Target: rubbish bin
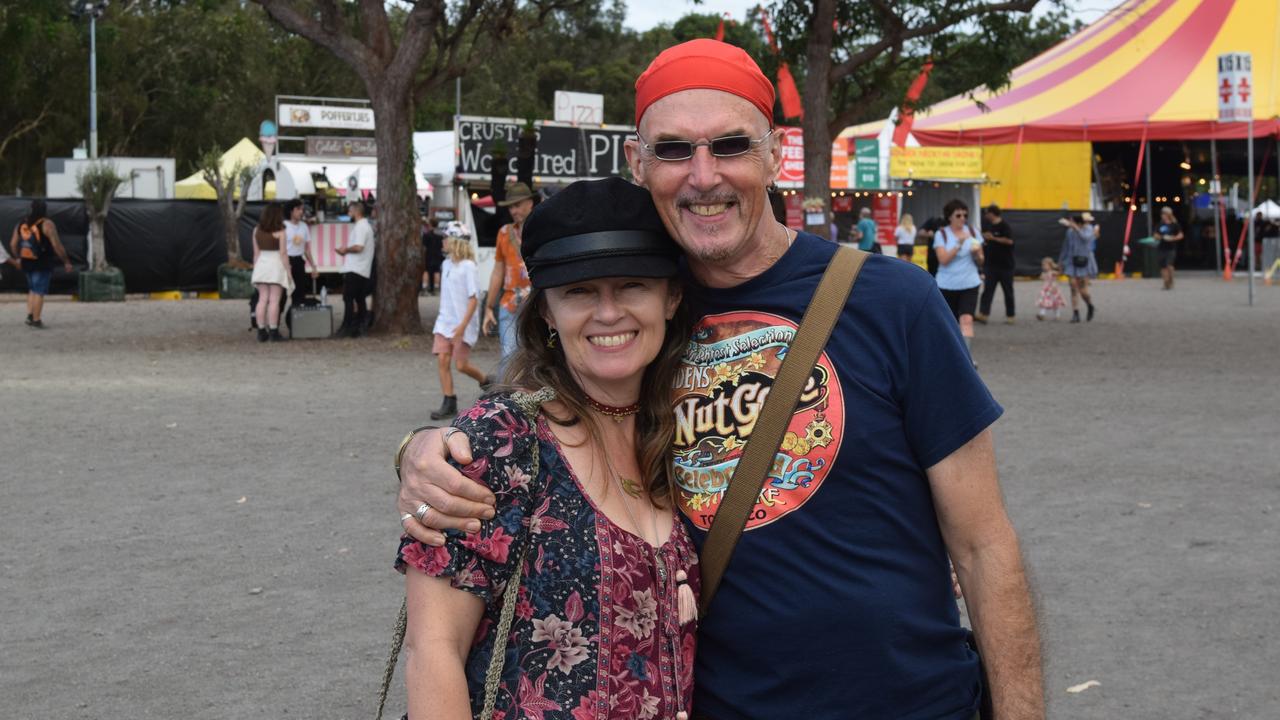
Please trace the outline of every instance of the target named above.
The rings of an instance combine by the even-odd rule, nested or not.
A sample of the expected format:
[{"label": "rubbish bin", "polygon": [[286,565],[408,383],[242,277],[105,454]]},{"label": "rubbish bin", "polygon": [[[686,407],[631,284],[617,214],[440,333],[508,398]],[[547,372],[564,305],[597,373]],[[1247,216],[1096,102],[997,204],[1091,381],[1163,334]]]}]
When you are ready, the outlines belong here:
[{"label": "rubbish bin", "polygon": [[1158,261],[1158,254],[1157,252],[1158,242],[1152,237],[1138,239],[1137,243],[1140,249],[1141,259],[1142,277],[1148,279],[1161,277]]}]

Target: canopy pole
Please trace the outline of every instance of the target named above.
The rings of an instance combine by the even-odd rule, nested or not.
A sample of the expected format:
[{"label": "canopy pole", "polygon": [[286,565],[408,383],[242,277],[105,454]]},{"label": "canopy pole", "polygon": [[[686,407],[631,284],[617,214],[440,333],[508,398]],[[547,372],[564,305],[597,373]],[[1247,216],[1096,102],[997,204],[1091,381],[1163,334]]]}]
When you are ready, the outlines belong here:
[{"label": "canopy pole", "polygon": [[[1260,192],[1263,175],[1261,170],[1255,179],[1251,180],[1250,187],[1251,194],[1250,198],[1249,209],[1246,213],[1246,222],[1241,229],[1233,259],[1231,259],[1231,268],[1233,272],[1237,269],[1244,252],[1244,244],[1247,235],[1253,231],[1253,208],[1257,196]],[[1264,155],[1260,166],[1264,168],[1270,157],[1272,148],[1268,147]],[[1253,165],[1251,156],[1250,167],[1250,175],[1253,175],[1252,169]]]},{"label": "canopy pole", "polygon": [[[1250,198],[1248,206],[1250,211],[1247,218],[1249,243],[1248,252],[1248,301],[1250,306],[1254,306],[1254,279],[1253,275],[1255,267],[1255,225],[1252,211],[1255,206],[1258,188],[1254,185],[1254,151],[1253,147],[1254,127],[1252,112],[1248,122],[1248,153]],[[1261,172],[1257,180],[1261,181]]]},{"label": "canopy pole", "polygon": [[1130,239],[1134,212],[1137,208],[1137,199],[1136,195],[1137,187],[1144,160],[1147,142],[1147,125],[1144,124],[1142,136],[1140,141],[1139,154],[1135,169],[1134,182],[1130,189],[1130,194],[1122,250],[1120,271],[1123,271],[1122,263],[1130,256]]},{"label": "canopy pole", "polygon": [[[1218,211],[1214,213],[1216,230],[1220,238],[1225,237],[1225,218],[1220,189],[1219,169],[1215,135],[1211,137],[1211,175],[1214,184],[1210,187],[1211,195],[1215,186],[1220,190],[1216,195]],[[1215,242],[1216,271],[1221,274],[1223,269],[1222,258],[1222,248]]]},{"label": "canopy pole", "polygon": [[[1145,174],[1147,218],[1147,225],[1148,237],[1154,236],[1153,215],[1154,198],[1153,193],[1151,174],[1152,155],[1153,153],[1152,149],[1148,148],[1146,155]],[[1146,127],[1144,124],[1144,137],[1146,133]]]}]

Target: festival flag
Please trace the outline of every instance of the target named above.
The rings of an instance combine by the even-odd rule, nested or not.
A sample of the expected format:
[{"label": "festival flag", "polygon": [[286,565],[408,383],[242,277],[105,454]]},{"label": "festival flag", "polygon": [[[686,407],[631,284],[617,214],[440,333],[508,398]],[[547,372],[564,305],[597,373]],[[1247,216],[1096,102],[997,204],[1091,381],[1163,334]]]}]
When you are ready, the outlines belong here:
[{"label": "festival flag", "polygon": [[[780,62],[777,75],[777,82],[778,94],[784,118],[803,118],[803,107],[800,94],[793,77],[786,62]],[[767,12],[761,7],[762,22],[766,35],[767,41],[775,55],[779,55],[779,48],[771,27]]]},{"label": "festival flag", "polygon": [[904,147],[914,121],[914,114],[915,106],[921,96],[926,85],[934,63],[930,60],[925,63],[919,74],[909,87],[900,115],[900,121],[893,134],[892,145],[899,147]]}]

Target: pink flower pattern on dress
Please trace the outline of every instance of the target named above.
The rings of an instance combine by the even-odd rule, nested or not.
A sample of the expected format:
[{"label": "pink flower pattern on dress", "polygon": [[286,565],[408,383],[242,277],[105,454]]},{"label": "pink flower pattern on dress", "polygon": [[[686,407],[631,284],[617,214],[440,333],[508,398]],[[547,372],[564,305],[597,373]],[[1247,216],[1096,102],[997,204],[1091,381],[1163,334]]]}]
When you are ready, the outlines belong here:
[{"label": "pink flower pattern on dress", "polygon": [[[431,576],[450,578],[452,586],[480,596],[486,604],[465,668],[473,714],[482,708],[484,683],[501,611],[502,592],[529,542],[494,715],[509,720],[652,720],[691,710],[693,653],[697,623],[678,624],[676,570],[685,570],[696,594],[698,573],[695,549],[683,524],[678,519],[670,538],[657,550],[612,523],[589,501],[544,420],[533,423],[507,395],[488,397],[459,415],[455,424],[471,438],[475,461],[461,470],[466,476],[489,487],[497,498],[497,516],[474,534],[449,532],[445,547],[431,548],[404,536],[395,566],[402,572],[410,566]],[[535,451],[540,461],[536,475],[532,471]]]}]

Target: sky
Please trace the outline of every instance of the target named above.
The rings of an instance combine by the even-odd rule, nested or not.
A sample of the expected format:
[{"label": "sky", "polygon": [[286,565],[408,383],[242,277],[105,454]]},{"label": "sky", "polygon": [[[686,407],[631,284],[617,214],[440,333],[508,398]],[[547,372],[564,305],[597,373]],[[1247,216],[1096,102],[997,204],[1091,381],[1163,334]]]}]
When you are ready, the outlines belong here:
[{"label": "sky", "polygon": [[[742,19],[750,8],[762,4],[762,0],[705,0],[699,5],[687,0],[628,0],[626,25],[634,29],[643,31],[662,23],[670,23],[690,12],[709,13],[720,13],[729,12],[734,19]],[[1120,0],[1066,0],[1065,4],[1074,17],[1086,23],[1095,20]],[[1042,6],[1048,7],[1048,2],[1042,2]],[[763,4],[768,4],[768,0],[763,0]]]}]

